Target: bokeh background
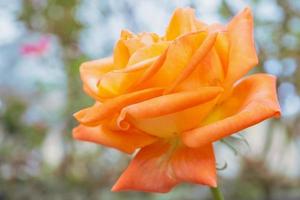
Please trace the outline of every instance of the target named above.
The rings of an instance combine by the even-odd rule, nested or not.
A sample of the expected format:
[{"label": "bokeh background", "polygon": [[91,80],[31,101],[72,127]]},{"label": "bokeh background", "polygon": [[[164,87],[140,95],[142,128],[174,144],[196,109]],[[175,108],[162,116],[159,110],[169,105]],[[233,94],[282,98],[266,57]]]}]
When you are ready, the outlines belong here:
[{"label": "bokeh background", "polygon": [[216,144],[220,183],[227,199],[252,200],[300,200],[300,40],[300,0],[294,0],[169,0],[45,0],[0,0],[0,200],[16,199],[49,200],[83,199],[112,200],[182,200],[211,199],[208,188],[186,184],[180,185],[168,194],[148,194],[136,192],[110,193],[110,188],[127,164],[130,157],[114,150],[88,143],[74,141],[71,136],[71,129],[77,124],[72,117],[72,113],[91,104],[92,100],[82,92],[78,69],[81,62],[106,56],[111,53],[121,29],[128,29],[134,32],[148,31],[163,34],[173,10],[177,7],[194,7],[199,18],[207,22],[219,21],[225,23],[236,13],[249,4],[253,8],[255,19],[255,35],[260,64],[251,72],[266,72],[278,76],[278,92],[283,115],[280,119],[272,119],[246,130],[237,138],[230,138]]}]

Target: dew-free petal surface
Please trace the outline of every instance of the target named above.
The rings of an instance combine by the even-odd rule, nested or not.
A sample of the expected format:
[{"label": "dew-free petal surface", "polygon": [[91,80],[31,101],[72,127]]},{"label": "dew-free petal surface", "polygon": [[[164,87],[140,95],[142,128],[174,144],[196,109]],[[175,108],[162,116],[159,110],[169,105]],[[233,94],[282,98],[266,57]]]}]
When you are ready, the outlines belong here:
[{"label": "dew-free petal surface", "polygon": [[171,158],[167,153],[172,146],[168,143],[159,141],[153,144],[143,148],[139,151],[135,157],[131,162],[128,167],[123,173],[113,187],[111,191],[137,190],[147,192],[160,192],[162,193],[170,191],[174,186],[180,182],[173,175],[172,169],[169,163]]},{"label": "dew-free petal surface", "polygon": [[227,26],[228,34],[229,46],[230,44],[229,51],[229,56],[227,74],[226,80],[227,84],[232,84],[243,76],[258,63],[258,59],[256,53],[254,38],[253,25],[254,27],[253,16],[252,12],[248,7],[232,19]]},{"label": "dew-free petal surface", "polygon": [[148,133],[160,137],[171,137],[185,130],[195,128],[214,106],[218,97],[223,90],[219,87],[204,87],[195,91],[190,91],[166,95],[154,98],[135,104],[123,108],[117,120],[117,122],[120,128],[125,130],[129,128],[131,124]]},{"label": "dew-free petal surface", "polygon": [[191,148],[184,146],[180,146],[177,150],[176,149],[172,158],[172,168],[176,178],[182,182],[186,182],[205,185],[212,187],[216,187],[217,185],[216,163],[212,144],[208,144],[199,148]]},{"label": "dew-free petal surface", "polygon": [[87,94],[96,99],[99,99],[99,96],[97,84],[106,73],[114,69],[113,58],[111,57],[101,59],[87,62],[82,63],[80,67],[80,75],[83,83],[83,87]]},{"label": "dew-free petal surface", "polygon": [[276,79],[274,76],[265,74],[256,74],[247,77],[238,82],[234,88],[232,95],[216,108],[214,110],[203,122],[202,126],[196,129],[184,132],[182,137],[185,144],[191,147],[197,147],[214,142],[239,131],[249,127],[271,117],[275,117],[280,115],[280,107],[277,99],[276,88]]},{"label": "dew-free petal surface", "polygon": [[125,106],[143,101],[156,97],[162,94],[163,90],[162,88],[151,88],[143,90],[142,90],[135,92],[122,95],[110,100],[103,103],[97,103],[93,106],[82,110],[74,114],[74,117],[81,123],[87,125],[96,125],[100,123],[105,119],[110,117],[121,110]]},{"label": "dew-free petal surface", "polygon": [[117,131],[113,131],[101,125],[99,126],[91,127],[80,125],[73,129],[73,137],[78,140],[91,142],[115,148],[126,153],[133,153],[136,149],[150,144],[154,142],[156,138],[147,134],[143,133],[140,131],[132,129],[125,132]]},{"label": "dew-free petal surface", "polygon": [[216,187],[216,176],[215,159],[212,145],[208,145],[201,148],[190,148],[163,141],[159,141],[141,149],[118,180],[112,189],[112,191],[134,190],[149,192],[160,192],[162,193],[170,191],[174,186],[181,182],[187,182],[206,185],[213,187]]},{"label": "dew-free petal surface", "polygon": [[189,8],[180,8],[176,9],[171,19],[167,29],[166,32],[165,36],[166,40],[173,40],[182,35],[187,33],[194,32],[198,30],[204,29],[206,25],[198,20],[197,20],[193,9]]}]

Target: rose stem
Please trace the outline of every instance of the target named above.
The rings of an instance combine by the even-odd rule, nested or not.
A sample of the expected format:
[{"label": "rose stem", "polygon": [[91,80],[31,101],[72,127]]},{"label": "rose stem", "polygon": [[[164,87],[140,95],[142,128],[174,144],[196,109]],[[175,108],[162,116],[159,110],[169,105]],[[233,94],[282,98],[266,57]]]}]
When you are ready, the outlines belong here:
[{"label": "rose stem", "polygon": [[214,200],[224,200],[223,194],[222,193],[219,187],[214,188],[212,187],[211,186],[210,190],[212,194]]}]

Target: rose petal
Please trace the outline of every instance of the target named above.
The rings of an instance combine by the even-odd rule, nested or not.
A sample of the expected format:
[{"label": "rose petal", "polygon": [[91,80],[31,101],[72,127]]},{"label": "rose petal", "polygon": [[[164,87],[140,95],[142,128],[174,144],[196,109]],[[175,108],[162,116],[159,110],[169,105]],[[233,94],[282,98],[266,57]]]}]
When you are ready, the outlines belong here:
[{"label": "rose petal", "polygon": [[180,182],[173,177],[171,165],[170,167],[169,162],[169,158],[167,154],[170,147],[170,144],[163,142],[157,142],[153,144],[142,148],[131,162],[127,169],[123,173],[113,187],[111,191],[138,190],[148,192],[168,192],[174,186]]},{"label": "rose petal", "polygon": [[169,44],[169,42],[158,42],[160,43],[155,43],[151,45],[145,47],[138,50],[133,54],[132,55],[129,60],[128,65],[132,65],[150,58],[156,57],[162,54],[167,48]]},{"label": "rose petal", "polygon": [[149,68],[147,68],[143,74],[136,80],[135,79],[134,83],[126,90],[130,92],[131,91],[138,89],[140,86],[141,85],[152,77],[160,68],[163,64],[166,58],[166,57],[168,50],[167,48],[152,64]]},{"label": "rose petal", "polygon": [[229,43],[230,44],[229,55],[229,60],[227,72],[227,79],[226,77],[227,84],[233,84],[237,80],[238,80],[257,64],[258,64],[258,59],[256,53],[254,38],[253,31],[253,16],[250,8],[247,8],[233,18],[227,26]]},{"label": "rose petal", "polygon": [[229,60],[229,48],[230,46],[228,36],[228,32],[219,32],[215,43],[215,50],[217,51],[217,55],[218,55],[222,64],[223,73],[226,77],[227,73]]},{"label": "rose petal", "polygon": [[130,57],[131,56],[137,51],[142,48],[150,46],[157,42],[159,36],[154,33],[150,33],[144,32],[136,35],[132,34],[132,37],[128,38],[125,40],[123,40],[124,43],[128,49],[129,53]]},{"label": "rose petal", "polygon": [[125,73],[120,70],[116,71],[112,71],[108,73],[104,76],[102,78],[98,85],[99,95],[102,99],[114,98],[120,95],[126,94],[130,88],[139,78],[149,66],[148,64],[144,69],[138,70],[134,70],[129,72],[126,72],[126,68],[124,69]]},{"label": "rose petal", "polygon": [[100,124],[102,120],[112,116],[116,113],[120,111],[125,106],[143,101],[156,97],[162,94],[163,90],[162,88],[149,88],[151,89],[147,89],[127,94],[119,96],[115,98],[105,102],[103,104],[97,103],[93,106],[82,110],[74,114],[74,117],[81,123],[89,126],[96,125]]},{"label": "rose petal", "polygon": [[[114,65],[115,65],[117,69],[122,69],[127,65],[131,65],[136,64],[136,63],[152,57],[157,56],[158,55],[152,55],[162,46],[167,44],[169,42],[157,42],[159,38],[159,36],[153,33],[141,33],[137,35],[134,34],[126,30],[121,31],[121,36],[120,38],[116,44],[114,50]],[[148,48],[149,46],[151,50],[153,51],[149,50],[143,53],[137,53],[142,49]],[[144,51],[146,50],[142,50],[142,52]],[[153,46],[154,44],[154,47],[150,47]]]},{"label": "rose petal", "polygon": [[86,141],[95,143],[103,145],[114,148],[129,154],[133,153],[137,148],[141,148],[154,142],[157,139],[154,137],[136,130],[129,130],[125,132],[108,130],[110,129],[101,126],[91,127],[80,125],[73,129],[73,137],[78,140]]},{"label": "rose petal", "polygon": [[212,144],[210,144],[205,146],[201,146],[200,148],[191,148],[184,146],[179,147],[175,152],[172,158],[172,166],[174,173],[175,177],[179,180],[183,182],[187,182],[205,185],[212,187],[216,187],[217,183],[216,166],[214,153]]},{"label": "rose petal", "polygon": [[154,98],[138,103],[128,106],[122,109],[121,115],[125,115],[127,114],[134,118],[139,118],[139,119],[156,117],[176,112],[192,107],[211,100],[217,97],[223,90],[219,87],[204,87],[195,91],[182,92],[180,93],[175,93]]},{"label": "rose petal", "polygon": [[203,59],[198,64],[195,70],[184,80],[175,88],[174,92],[188,91],[192,91],[198,88],[209,86],[211,86],[222,87],[222,83],[224,79],[224,75],[223,68],[220,58],[219,58],[216,50],[215,49],[211,49]]},{"label": "rose petal", "polygon": [[209,33],[207,37],[205,39],[201,44],[199,48],[194,52],[186,67],[182,70],[181,74],[177,77],[176,78],[172,84],[165,90],[164,94],[168,94],[174,91],[175,88],[183,81],[195,70],[198,65],[205,57],[210,51],[213,47],[217,37],[217,33]]},{"label": "rose petal", "polygon": [[173,40],[177,38],[177,37],[187,33],[194,32],[198,30],[204,29],[206,26],[205,24],[197,20],[195,16],[194,10],[190,8],[179,8],[174,11],[174,12],[173,16],[172,16],[165,35],[166,40]]},{"label": "rose petal", "polygon": [[97,84],[100,81],[104,74],[114,69],[113,63],[113,59],[110,57],[97,60],[96,60],[83,63],[80,67],[80,75],[83,82],[83,87],[87,94],[91,96],[96,99],[99,99],[99,96]]},{"label": "rose petal", "polygon": [[135,104],[123,108],[117,121],[120,128],[124,130],[129,127],[129,122],[134,124],[134,126],[150,134],[161,137],[169,137],[184,130],[188,130],[197,126],[214,105],[218,96],[222,92],[222,88],[216,87],[204,87],[195,91],[191,91],[171,94],[158,97]]},{"label": "rose petal", "polygon": [[211,145],[196,149],[184,147],[179,147],[174,144],[160,141],[145,147],[141,149],[121,176],[113,187],[111,191],[136,190],[150,192],[159,192],[164,193],[169,191],[176,185],[181,182],[188,182],[201,184],[216,187],[216,174],[214,153]]},{"label": "rose petal", "polygon": [[256,74],[245,78],[236,85],[233,91],[232,96],[228,99],[211,113],[200,128],[189,131],[183,132],[183,140],[185,144],[191,147],[199,147],[214,142],[223,138],[260,122],[268,118],[280,115],[280,107],[277,100],[276,89],[276,79],[274,76],[263,74]]},{"label": "rose petal", "polygon": [[150,67],[144,74],[136,85],[136,87],[140,88],[155,87],[167,87],[171,85],[174,81],[182,72],[182,71],[188,64],[193,55],[206,38],[209,32],[201,31],[203,32],[196,32],[187,34],[180,37],[170,44],[165,54],[161,55],[165,57],[163,57],[161,62],[156,66]]},{"label": "rose petal", "polygon": [[122,39],[120,39],[116,44],[114,48],[113,58],[114,62],[114,65],[116,69],[120,69],[124,68],[127,64],[130,57],[130,55],[129,51],[127,47]]},{"label": "rose petal", "polygon": [[[146,73],[147,70],[160,63],[160,57],[165,51],[168,46],[168,42],[162,42],[160,43],[154,44],[140,49],[135,52],[130,58],[126,67],[121,69],[112,71],[106,74],[101,80],[98,85],[98,90],[99,88],[101,98],[111,98],[129,92],[127,91],[131,91],[135,84],[140,81],[141,77]],[[156,60],[151,60],[154,58]]]},{"label": "rose petal", "polygon": [[135,64],[129,65],[125,68],[117,70],[115,70],[112,72],[119,73],[127,73],[134,72],[142,70],[144,70],[148,67],[152,65],[158,58],[158,56],[156,57],[150,58],[142,61]]}]

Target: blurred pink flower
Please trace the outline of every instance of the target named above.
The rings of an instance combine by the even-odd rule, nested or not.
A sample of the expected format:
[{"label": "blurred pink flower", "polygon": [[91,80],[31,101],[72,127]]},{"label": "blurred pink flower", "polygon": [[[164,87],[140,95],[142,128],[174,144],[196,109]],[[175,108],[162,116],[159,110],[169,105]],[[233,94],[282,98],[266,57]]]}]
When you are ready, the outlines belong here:
[{"label": "blurred pink flower", "polygon": [[45,37],[41,37],[38,41],[30,43],[22,44],[21,49],[21,53],[26,56],[29,55],[33,55],[38,56],[46,52],[48,49],[50,45],[50,37],[44,36]]}]

